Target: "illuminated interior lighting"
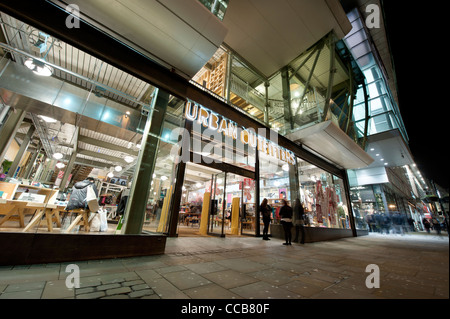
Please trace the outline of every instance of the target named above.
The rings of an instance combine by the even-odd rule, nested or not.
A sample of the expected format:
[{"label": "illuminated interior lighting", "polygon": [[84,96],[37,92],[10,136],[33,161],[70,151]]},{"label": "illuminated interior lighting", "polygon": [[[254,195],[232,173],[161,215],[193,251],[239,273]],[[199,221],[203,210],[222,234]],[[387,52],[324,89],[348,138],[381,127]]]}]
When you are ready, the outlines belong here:
[{"label": "illuminated interior lighting", "polygon": [[26,67],[33,71],[34,74],[41,76],[51,76],[53,73],[53,68],[52,68],[44,63],[34,59],[30,58],[29,57],[24,63]]},{"label": "illuminated interior lighting", "polygon": [[53,158],[57,159],[58,160],[62,158],[63,158],[63,154],[59,152],[57,152],[53,154]]},{"label": "illuminated interior lighting", "polygon": [[65,167],[65,164],[61,162],[58,162],[56,165],[57,168],[61,169]]},{"label": "illuminated interior lighting", "polygon": [[128,163],[130,163],[134,161],[134,158],[130,156],[125,156],[124,160]]},{"label": "illuminated interior lighting", "polygon": [[57,120],[50,117],[45,116],[41,115],[38,116],[47,123],[53,123],[57,122]]}]

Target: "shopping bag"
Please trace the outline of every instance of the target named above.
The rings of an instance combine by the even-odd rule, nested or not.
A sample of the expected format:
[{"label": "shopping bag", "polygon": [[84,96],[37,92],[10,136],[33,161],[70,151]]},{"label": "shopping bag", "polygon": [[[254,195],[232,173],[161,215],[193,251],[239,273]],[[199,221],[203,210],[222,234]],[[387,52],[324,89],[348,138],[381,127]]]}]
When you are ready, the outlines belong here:
[{"label": "shopping bag", "polygon": [[100,227],[99,231],[102,232],[104,232],[108,230],[107,219],[107,212],[105,209],[101,208],[100,209],[98,212],[99,217],[100,221]]},{"label": "shopping bag", "polygon": [[93,212],[97,212],[99,209],[98,199],[97,198],[92,186],[90,186],[92,185],[88,186],[86,200],[87,203],[90,211]]},{"label": "shopping bag", "polygon": [[94,213],[92,218],[90,222],[90,231],[95,232],[102,231],[100,230],[101,222],[100,217],[98,213]]}]

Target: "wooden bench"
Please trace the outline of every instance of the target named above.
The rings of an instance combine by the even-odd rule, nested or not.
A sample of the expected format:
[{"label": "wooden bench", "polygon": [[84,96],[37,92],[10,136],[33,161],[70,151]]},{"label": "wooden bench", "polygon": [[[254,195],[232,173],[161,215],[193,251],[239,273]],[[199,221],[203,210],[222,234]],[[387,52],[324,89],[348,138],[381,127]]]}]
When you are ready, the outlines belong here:
[{"label": "wooden bench", "polygon": [[23,232],[26,232],[34,226],[35,224],[40,223],[41,220],[43,215],[45,214],[47,226],[49,232],[53,232],[53,225],[54,219],[58,227],[61,227],[60,212],[64,210],[66,206],[59,206],[55,204],[46,204],[44,208],[40,210],[28,224],[24,229]]},{"label": "wooden bench", "polygon": [[84,227],[86,232],[89,232],[90,229],[89,218],[90,213],[89,209],[75,209],[73,210],[69,211],[78,215],[65,231],[65,233],[69,233],[73,228],[79,224]]},{"label": "wooden bench", "polygon": [[0,204],[0,214],[4,215],[0,220],[0,226],[9,220],[13,220],[13,216],[16,215],[18,216],[19,224],[20,227],[25,227],[25,223],[24,221],[25,215],[29,215],[34,214],[38,209],[39,213],[44,210],[45,204],[43,203],[37,203],[25,201],[11,200],[2,200]]}]

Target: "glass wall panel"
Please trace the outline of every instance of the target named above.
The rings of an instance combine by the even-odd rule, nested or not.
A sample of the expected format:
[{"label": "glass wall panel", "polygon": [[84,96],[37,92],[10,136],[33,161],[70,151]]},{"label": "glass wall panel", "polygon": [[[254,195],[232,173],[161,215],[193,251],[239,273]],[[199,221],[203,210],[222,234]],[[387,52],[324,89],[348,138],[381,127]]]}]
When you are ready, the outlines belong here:
[{"label": "glass wall panel", "polygon": [[311,227],[318,227],[351,229],[349,215],[350,207],[347,201],[344,184],[341,179],[301,159],[297,158],[298,164],[298,172],[300,188],[301,202],[305,211],[305,225]]},{"label": "glass wall panel", "polygon": [[233,55],[230,66],[229,88],[230,92],[228,100],[234,106],[244,111],[252,117],[262,122],[262,124],[265,120],[265,110],[266,102],[265,79],[260,75],[249,67],[242,61],[240,59]]},{"label": "glass wall panel", "polygon": [[[14,52],[15,59],[2,69],[0,80],[0,93],[5,104],[13,107],[1,107],[1,136],[12,136],[2,141],[2,169],[0,177],[0,231],[14,231],[88,234],[99,232],[113,234],[121,234],[122,218],[126,210],[138,158],[141,152],[142,137],[151,105],[154,90],[153,86],[74,47],[3,14],[5,33],[15,35],[7,39],[9,46],[23,50]],[[151,206],[164,200],[170,192],[169,182],[174,178],[173,161],[167,152],[175,146],[169,134],[173,128],[183,126],[183,103],[171,97],[166,113],[163,130],[146,218],[149,227],[158,214]],[[46,52],[26,51],[20,38],[28,40],[30,48],[42,40]],[[94,191],[94,198],[87,204],[87,187],[90,182]],[[164,232],[163,228],[153,227],[153,231]],[[47,69],[48,75],[40,74],[40,69]],[[23,26],[19,29],[11,27],[18,24]]]},{"label": "glass wall panel", "polygon": [[[280,200],[285,199],[291,204],[292,204],[289,174],[289,164],[284,162],[273,159],[260,152],[259,162],[260,172],[260,178],[259,182],[260,188],[260,204],[265,197],[268,201],[268,205],[272,208],[272,214],[271,218],[273,224],[280,224],[280,220],[279,211],[282,205]],[[263,226],[260,224],[262,234]],[[262,218],[260,223],[262,224]],[[270,234],[270,227],[269,232]]]}]

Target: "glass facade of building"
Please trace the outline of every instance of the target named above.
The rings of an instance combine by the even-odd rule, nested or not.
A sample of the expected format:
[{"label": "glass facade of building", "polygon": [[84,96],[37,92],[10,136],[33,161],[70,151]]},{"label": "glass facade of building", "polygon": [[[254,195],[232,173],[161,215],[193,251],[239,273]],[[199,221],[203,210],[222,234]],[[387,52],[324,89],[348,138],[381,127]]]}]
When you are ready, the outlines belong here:
[{"label": "glass facade of building", "polygon": [[[1,180],[2,206],[0,226],[3,231],[86,233],[100,230],[100,215],[107,220],[107,228],[102,227],[102,232],[120,235],[124,215],[126,214],[130,192],[134,185],[137,164],[142,156],[145,131],[154,114],[162,114],[153,110],[158,90],[153,86],[62,41],[2,13],[2,20],[11,39],[1,47],[15,56],[15,61],[10,61],[3,56],[1,77],[2,111],[2,171]],[[164,112],[156,145],[151,145],[156,153],[153,176],[149,189],[143,230],[161,233],[166,231],[167,213],[161,210],[170,194],[170,184],[174,177],[174,166],[169,151],[176,146],[176,141],[170,141],[172,129],[185,125],[180,118],[185,103],[170,95]],[[65,210],[66,205],[70,203],[78,184],[82,183],[88,177],[92,177],[97,194],[100,214],[84,215],[84,210]],[[27,67],[27,60],[48,65],[52,72],[52,76],[44,76]],[[38,54],[34,49],[45,35],[44,50]],[[31,41],[22,45],[17,40],[24,36]],[[17,95],[27,103],[14,103]]]},{"label": "glass facade of building", "polygon": [[[377,161],[366,170],[352,170],[348,172],[350,179],[350,193],[357,229],[366,229],[373,232],[401,232],[423,230],[422,220],[428,209],[418,200],[423,196],[426,185],[424,180],[419,181],[420,175],[416,177],[413,171],[417,171],[412,162],[398,165],[385,161],[381,153],[395,153],[392,149],[377,148],[376,143],[367,150]],[[353,113],[354,119],[358,132],[363,130],[367,124],[367,137],[379,136],[383,133],[395,132],[398,136],[399,144],[407,145],[409,140],[398,105],[389,86],[385,68],[379,54],[375,48],[369,32],[365,27],[363,19],[358,9],[353,9],[347,15],[354,28],[345,36],[344,41],[364,74],[365,80],[364,86],[357,90]],[[384,139],[391,138],[388,133]],[[381,142],[382,138],[378,137],[377,141]],[[402,151],[402,156],[408,151]]]},{"label": "glass facade of building", "polygon": [[[352,119],[354,93],[361,84],[362,74],[354,65],[343,47],[338,45],[334,34],[330,33],[289,64],[267,79],[229,48],[220,47],[211,60],[189,82],[221,101],[221,105],[201,105],[199,101],[183,99],[53,36],[2,13],[1,17],[7,37],[6,43],[1,43],[3,54],[0,65],[2,156],[0,231],[66,234],[87,234],[97,232],[118,236],[133,234],[162,235],[208,234],[221,235],[261,235],[263,224],[257,208],[265,197],[272,209],[272,227],[280,226],[279,208],[283,198],[292,206],[298,199],[305,210],[305,227],[354,230],[345,171],[287,140],[284,135],[324,121],[333,121],[357,143],[362,143]],[[86,201],[74,208],[68,208],[88,179],[92,177],[95,200]],[[222,19],[228,1],[201,1]],[[48,75],[37,74],[48,70]]]}]

